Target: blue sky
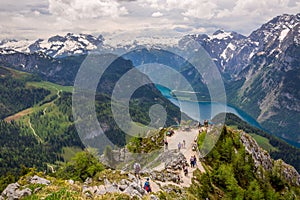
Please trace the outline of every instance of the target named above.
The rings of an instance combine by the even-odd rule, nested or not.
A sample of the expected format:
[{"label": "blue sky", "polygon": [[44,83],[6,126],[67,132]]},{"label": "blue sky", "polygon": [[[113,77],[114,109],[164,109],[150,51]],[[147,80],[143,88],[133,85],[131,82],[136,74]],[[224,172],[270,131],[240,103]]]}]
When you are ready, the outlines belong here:
[{"label": "blue sky", "polygon": [[0,39],[29,39],[46,38],[53,35],[71,32],[76,33],[87,33],[96,35],[100,34],[109,35],[124,35],[159,36],[171,37],[194,33],[211,33],[218,29],[224,29],[239,32],[246,35],[260,26],[267,21],[276,16],[284,13],[291,14],[295,14],[300,11],[300,0],[194,0],[22,0],[1,0],[0,5]]}]

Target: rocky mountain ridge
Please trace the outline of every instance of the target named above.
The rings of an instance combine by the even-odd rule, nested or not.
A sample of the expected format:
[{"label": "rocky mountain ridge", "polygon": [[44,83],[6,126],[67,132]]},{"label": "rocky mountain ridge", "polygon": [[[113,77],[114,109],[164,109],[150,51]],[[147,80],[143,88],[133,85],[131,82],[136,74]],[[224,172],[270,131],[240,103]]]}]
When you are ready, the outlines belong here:
[{"label": "rocky mountain ridge", "polygon": [[64,36],[57,35],[49,38],[45,40],[43,39],[39,39],[35,41],[31,41],[27,40],[23,41],[11,40],[4,40],[0,42],[0,50],[1,54],[24,53],[30,53],[41,52],[49,56],[54,57],[62,57],[74,55],[79,55],[86,54],[90,51],[97,49],[97,47],[102,45],[104,40],[102,34],[97,37],[87,34],[77,34],[69,33]]}]

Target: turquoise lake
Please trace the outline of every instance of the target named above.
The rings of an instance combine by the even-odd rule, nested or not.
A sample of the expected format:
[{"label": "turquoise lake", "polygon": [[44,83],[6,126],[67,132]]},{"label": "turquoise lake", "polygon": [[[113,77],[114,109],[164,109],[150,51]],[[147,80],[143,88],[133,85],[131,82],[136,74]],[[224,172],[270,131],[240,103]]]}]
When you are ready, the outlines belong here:
[{"label": "turquoise lake", "polygon": [[232,113],[236,115],[248,123],[256,127],[261,128],[261,127],[257,121],[246,113],[239,109],[227,104],[212,102],[198,102],[184,101],[178,100],[171,95],[170,93],[171,91],[167,88],[163,87],[159,85],[156,85],[157,89],[163,94],[163,96],[170,100],[171,102],[179,107],[180,107],[181,111],[187,114],[187,115],[195,120],[202,122],[207,119],[209,120],[211,119],[218,114],[226,112],[227,113]]}]

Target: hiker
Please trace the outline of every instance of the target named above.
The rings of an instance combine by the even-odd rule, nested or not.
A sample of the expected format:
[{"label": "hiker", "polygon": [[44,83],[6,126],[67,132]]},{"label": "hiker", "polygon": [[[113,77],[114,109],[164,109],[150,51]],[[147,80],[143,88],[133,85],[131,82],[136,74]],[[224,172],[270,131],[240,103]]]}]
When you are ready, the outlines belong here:
[{"label": "hiker", "polygon": [[199,121],[198,123],[198,129],[202,128],[201,127],[201,123]]},{"label": "hiker", "polygon": [[181,182],[180,175],[178,173],[176,182],[179,184]]},{"label": "hiker", "polygon": [[152,190],[151,191],[150,181],[149,180],[151,179],[147,178],[145,184],[144,183],[144,188],[149,194]]},{"label": "hiker", "polygon": [[194,157],[192,155],[190,158],[190,164],[193,169],[194,167]]},{"label": "hiker", "polygon": [[165,148],[166,149],[168,149],[168,143],[167,139],[164,140]]},{"label": "hiker", "polygon": [[178,151],[180,151],[181,147],[182,146],[180,142],[178,144]]},{"label": "hiker", "polygon": [[140,178],[140,175],[139,175],[141,168],[140,164],[136,162],[133,167],[134,169],[136,178]]},{"label": "hiker", "polygon": [[194,166],[197,166],[197,159],[195,155],[194,156]]},{"label": "hiker", "polygon": [[184,176],[185,175],[186,177],[188,173],[188,169],[186,165],[183,165]]},{"label": "hiker", "polygon": [[183,140],[183,147],[181,148],[185,148],[185,144],[186,144],[185,140]]}]

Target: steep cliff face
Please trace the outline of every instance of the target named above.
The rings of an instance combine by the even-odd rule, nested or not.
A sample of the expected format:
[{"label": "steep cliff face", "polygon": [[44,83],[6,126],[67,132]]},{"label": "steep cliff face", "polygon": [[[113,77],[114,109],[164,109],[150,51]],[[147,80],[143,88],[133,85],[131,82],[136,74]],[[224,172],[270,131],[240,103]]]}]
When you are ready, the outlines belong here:
[{"label": "steep cliff face", "polygon": [[241,134],[240,140],[243,144],[244,145],[246,150],[252,157],[253,158],[256,170],[259,175],[262,175],[261,172],[259,168],[261,167],[265,170],[270,172],[274,172],[278,173],[289,183],[296,186],[300,186],[300,176],[296,169],[292,166],[287,164],[283,161],[282,160],[278,160],[274,161],[270,156],[268,152],[262,149],[252,137],[247,134],[241,131],[240,136]]},{"label": "steep cliff face", "polygon": [[300,142],[299,128],[300,110],[300,101],[299,84],[297,84],[300,80],[300,14],[294,15],[289,15],[285,14],[276,17],[264,24],[258,29],[254,31],[247,37],[230,32],[219,31],[211,36],[203,35],[196,35],[190,36],[200,43],[214,60],[219,69],[223,74],[229,96],[228,101],[244,110],[255,118],[261,123],[262,127],[275,134],[288,140]]}]

